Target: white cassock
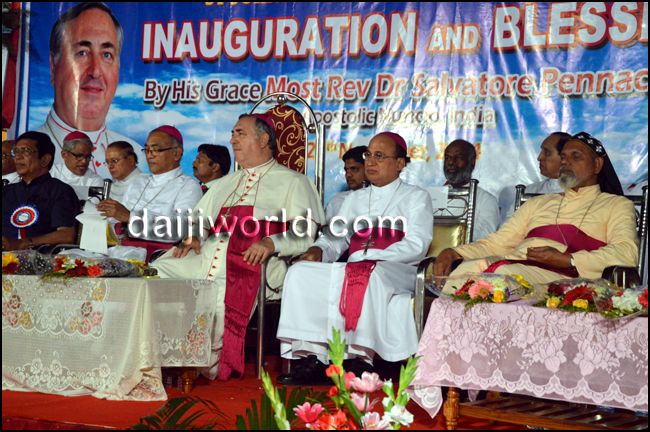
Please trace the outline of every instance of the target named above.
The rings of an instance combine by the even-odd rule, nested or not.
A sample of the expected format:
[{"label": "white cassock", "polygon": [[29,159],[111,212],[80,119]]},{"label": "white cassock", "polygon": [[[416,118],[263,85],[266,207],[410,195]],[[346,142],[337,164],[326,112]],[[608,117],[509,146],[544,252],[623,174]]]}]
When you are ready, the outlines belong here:
[{"label": "white cassock", "polygon": [[[516,190],[514,186],[511,186],[501,192],[499,197],[501,212],[501,219],[500,226],[513,215],[516,196]],[[545,194],[552,193],[559,193],[563,192],[563,188],[559,184],[558,179],[545,178],[545,179],[526,186],[525,193]]]},{"label": "white cassock", "polygon": [[338,215],[338,214],[343,203],[349,194],[350,195],[353,191],[348,189],[347,191],[343,191],[336,194],[331,198],[325,210],[326,221],[330,221],[334,216]]},{"label": "white cassock", "polygon": [[145,176],[140,169],[136,167],[128,176],[121,180],[113,179],[110,192],[110,198],[118,202],[122,203],[124,196],[129,185],[139,178]]},{"label": "white cassock", "polygon": [[63,145],[64,138],[70,133],[79,130],[88,136],[91,140],[93,144],[93,159],[89,168],[93,172],[104,178],[111,178],[108,168],[104,165],[106,148],[111,143],[117,141],[125,141],[131,144],[138,156],[138,160],[141,161],[140,166],[143,166],[145,158],[141,150],[141,146],[131,139],[124,136],[113,131],[108,130],[105,125],[97,131],[83,131],[68,125],[60,118],[52,107],[44,124],[35,130],[49,135],[56,147],[55,156],[55,164],[64,164],[61,152]]},{"label": "white cassock", "polygon": [[54,164],[50,170],[50,175],[54,178],[58,179],[72,187],[80,200],[87,199],[88,197],[88,187],[103,187],[103,179],[89,169],[86,172],[83,176],[78,176],[68,169],[66,165]]},{"label": "white cassock", "polygon": [[[425,255],[432,240],[433,214],[430,198],[427,191],[397,180],[383,187],[373,186],[355,191],[346,198],[338,216],[350,222],[361,216],[373,219],[380,217],[403,217],[406,222],[403,238],[384,249],[370,247],[351,252],[348,262],[378,260],[370,276],[356,330],[344,331],[345,321],[339,310],[347,263],[332,263],[348,248],[353,232],[349,231],[346,236],[323,235],[313,244],[323,249],[323,263],[301,261],[290,268],[285,280],[280,321],[277,335],[281,342],[281,356],[292,359],[314,354],[323,362],[327,362],[327,339],[331,338],[333,327],[339,329],[347,342],[347,356],[351,358],[359,356],[367,360],[372,359],[376,353],[389,362],[402,360],[416,352],[418,344],[411,300],[415,289],[416,265]],[[334,233],[339,233],[343,229],[331,223]]]},{"label": "white cassock", "polygon": [[[323,209],[314,186],[308,178],[271,160],[257,167],[239,170],[221,178],[218,185],[209,189],[195,207],[193,214],[195,235],[203,234],[200,255],[191,251],[183,258],[173,258],[170,251],[152,263],[161,277],[213,280],[218,287],[217,314],[213,335],[211,367],[204,373],[213,380],[219,372],[220,379],[227,379],[232,371],[243,372],[243,334],[252,312],[260,280],[260,266],[244,265],[241,256],[250,244],[266,236],[272,239],[277,253],[281,256],[293,256],[304,252],[312,243],[320,224],[324,222]],[[271,297],[278,297],[286,269],[284,262],[275,257],[268,260],[266,275],[270,287],[278,289]],[[305,220],[295,224],[295,235],[274,231],[284,222],[296,221],[301,218]],[[239,224],[244,232],[230,236],[225,230]],[[274,228],[267,233],[262,226],[267,218],[273,220]],[[225,322],[235,324],[236,330],[224,325],[224,316],[232,313]],[[209,230],[216,223],[224,229]],[[228,225],[224,224],[219,212],[227,218]],[[225,358],[220,362],[222,355],[222,345]],[[256,220],[260,229],[256,234]]]},{"label": "white cassock", "polygon": [[[139,239],[170,243],[176,243],[187,235],[187,225],[186,218],[203,195],[197,179],[183,174],[183,170],[179,167],[165,173],[155,175],[151,174],[139,176],[131,182],[124,194],[122,203],[131,213],[131,220],[142,220],[142,223],[133,224],[134,230],[131,230],[131,236]],[[144,209],[146,209],[146,230],[144,225]]]}]

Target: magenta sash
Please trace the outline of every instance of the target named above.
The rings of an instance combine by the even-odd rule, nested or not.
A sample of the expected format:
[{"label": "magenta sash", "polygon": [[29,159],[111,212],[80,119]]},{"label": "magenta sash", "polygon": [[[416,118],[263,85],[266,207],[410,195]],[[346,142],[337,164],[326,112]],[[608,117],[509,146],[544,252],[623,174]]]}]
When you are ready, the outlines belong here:
[{"label": "magenta sash", "polygon": [[280,222],[258,221],[253,218],[254,206],[237,206],[230,209],[230,213],[225,222],[222,217],[230,208],[225,207],[221,209],[213,228],[213,233],[230,232],[230,238],[227,245],[226,266],[226,288],[224,301],[225,310],[223,344],[219,363],[218,378],[222,380],[228,379],[233,372],[243,374],[245,365],[244,358],[244,343],[246,329],[259,288],[261,276],[261,265],[252,266],[243,261],[243,254],[250,246],[264,237],[286,231],[287,224]]},{"label": "magenta sash", "polygon": [[[588,235],[578,228],[570,224],[559,224],[536,227],[527,234],[526,238],[544,238],[564,244],[568,247],[565,252],[570,254],[576,252],[584,250],[588,251],[597,250],[607,244]],[[499,260],[488,266],[484,272],[491,273],[503,265],[514,264],[521,264],[533,266],[554,272],[574,278],[579,277],[577,269],[573,267],[569,268],[558,268],[542,263],[530,260]]]},{"label": "magenta sash", "polygon": [[[355,331],[362,310],[363,302],[368,285],[370,277],[376,265],[376,260],[365,260],[363,261],[346,263],[344,280],[339,305],[339,310],[345,321],[345,331]],[[368,228],[355,233],[351,238],[349,250],[350,255],[365,248],[366,242],[371,241],[367,249],[379,249],[383,250],[402,239],[405,235],[402,231],[383,228]]]}]

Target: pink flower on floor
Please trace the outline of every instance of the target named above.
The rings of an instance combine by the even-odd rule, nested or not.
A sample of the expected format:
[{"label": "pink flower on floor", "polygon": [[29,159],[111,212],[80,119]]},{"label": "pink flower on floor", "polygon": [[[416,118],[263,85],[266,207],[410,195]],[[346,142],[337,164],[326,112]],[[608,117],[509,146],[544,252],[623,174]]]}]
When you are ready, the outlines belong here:
[{"label": "pink flower on floor", "polygon": [[485,299],[489,297],[489,295],[493,292],[493,288],[489,281],[483,280],[479,280],[473,285],[469,289],[469,295],[471,299],[478,297]]},{"label": "pink flower on floor", "polygon": [[313,406],[308,402],[306,402],[302,405],[297,406],[293,409],[299,419],[302,420],[309,428],[311,423],[315,422],[323,411],[323,407],[319,404],[314,404]]}]

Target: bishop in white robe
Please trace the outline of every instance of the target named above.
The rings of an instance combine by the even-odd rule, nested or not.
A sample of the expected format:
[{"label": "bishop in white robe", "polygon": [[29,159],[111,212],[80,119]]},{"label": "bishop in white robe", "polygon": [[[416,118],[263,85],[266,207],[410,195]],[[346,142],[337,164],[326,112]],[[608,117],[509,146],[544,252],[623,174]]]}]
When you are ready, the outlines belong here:
[{"label": "bishop in white robe", "polygon": [[[281,356],[294,359],[314,354],[323,362],[327,362],[327,340],[332,336],[332,328],[338,328],[347,342],[347,358],[359,357],[370,362],[376,353],[386,360],[393,361],[401,360],[416,352],[417,340],[411,301],[414,292],[417,263],[425,256],[432,239],[433,213],[428,193],[421,188],[404,183],[398,177],[406,162],[406,142],[396,134],[384,132],[374,137],[366,154],[365,169],[372,186],[352,192],[345,200],[338,215],[329,224],[329,232],[319,238],[302,258],[313,262],[303,261],[291,267],[285,280],[280,322],[277,335],[281,342]],[[349,258],[347,263],[333,263],[348,247]]]}]

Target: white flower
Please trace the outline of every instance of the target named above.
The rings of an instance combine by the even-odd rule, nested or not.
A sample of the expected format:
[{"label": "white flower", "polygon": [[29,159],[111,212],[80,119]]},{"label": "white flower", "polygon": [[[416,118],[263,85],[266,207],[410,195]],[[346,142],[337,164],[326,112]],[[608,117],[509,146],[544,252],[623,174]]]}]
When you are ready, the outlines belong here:
[{"label": "white flower", "polygon": [[394,405],[390,412],[384,415],[383,419],[391,423],[398,423],[404,426],[407,426],[413,422],[413,415],[409,412],[408,412],[404,406]]},{"label": "white flower", "polygon": [[360,419],[362,428],[365,430],[386,430],[390,428],[390,424],[388,420],[384,419],[380,419],[379,413],[374,412],[367,413]]}]

